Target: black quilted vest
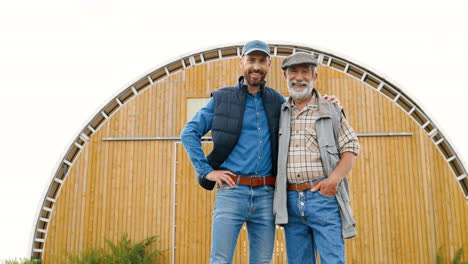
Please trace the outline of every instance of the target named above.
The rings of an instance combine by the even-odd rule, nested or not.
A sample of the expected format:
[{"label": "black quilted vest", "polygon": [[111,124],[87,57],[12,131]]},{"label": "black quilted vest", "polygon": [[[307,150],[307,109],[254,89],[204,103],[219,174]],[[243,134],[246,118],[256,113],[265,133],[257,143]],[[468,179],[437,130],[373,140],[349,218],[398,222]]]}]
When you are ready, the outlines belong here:
[{"label": "black quilted vest", "polygon": [[[210,164],[216,171],[227,158],[236,145],[241,132],[244,113],[248,90],[246,85],[243,85],[244,78],[240,77],[236,86],[222,88],[213,92],[211,95],[214,100],[214,115],[211,132],[214,145],[213,151],[207,157]],[[284,101],[283,96],[273,89],[267,86],[263,83],[260,91],[268,121],[270,133],[272,160],[272,175],[276,177],[278,150],[278,137],[279,121],[281,105]],[[211,190],[215,187],[215,182],[199,177],[199,183],[204,189]]]}]

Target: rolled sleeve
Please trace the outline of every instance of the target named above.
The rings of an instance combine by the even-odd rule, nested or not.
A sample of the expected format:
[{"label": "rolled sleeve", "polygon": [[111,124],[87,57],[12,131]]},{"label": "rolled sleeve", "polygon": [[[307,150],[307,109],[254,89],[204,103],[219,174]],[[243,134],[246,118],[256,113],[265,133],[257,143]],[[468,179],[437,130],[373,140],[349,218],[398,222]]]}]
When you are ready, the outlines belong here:
[{"label": "rolled sleeve", "polygon": [[200,176],[204,177],[213,170],[206,157],[202,149],[201,138],[203,136],[211,130],[214,112],[214,107],[213,98],[211,98],[207,104],[196,113],[192,120],[188,122],[182,131],[181,136],[181,141],[196,171]]},{"label": "rolled sleeve", "polygon": [[358,138],[352,127],[342,113],[341,116],[341,125],[340,127],[338,140],[339,140],[340,153],[349,152],[351,152],[355,154],[355,155],[359,155],[360,150],[360,146]]}]

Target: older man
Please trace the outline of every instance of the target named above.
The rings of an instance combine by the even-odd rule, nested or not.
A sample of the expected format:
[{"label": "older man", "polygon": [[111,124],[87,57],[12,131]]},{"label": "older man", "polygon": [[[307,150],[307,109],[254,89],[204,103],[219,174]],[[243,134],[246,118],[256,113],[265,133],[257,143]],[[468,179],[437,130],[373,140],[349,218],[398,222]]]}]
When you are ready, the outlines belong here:
[{"label": "older man", "polygon": [[313,86],[317,76],[317,60],[310,54],[299,52],[286,58],[282,65],[290,94],[289,100],[282,105],[279,136],[279,151],[277,177],[274,201],[274,211],[276,223],[284,226],[288,259],[288,263],[316,263],[316,251],[320,252],[321,263],[345,263],[343,238],[350,238],[355,236],[354,222],[349,204],[348,193],[348,185],[346,176],[351,169],[359,152],[359,145],[357,137],[344,115],[341,107],[332,104],[325,100]]}]

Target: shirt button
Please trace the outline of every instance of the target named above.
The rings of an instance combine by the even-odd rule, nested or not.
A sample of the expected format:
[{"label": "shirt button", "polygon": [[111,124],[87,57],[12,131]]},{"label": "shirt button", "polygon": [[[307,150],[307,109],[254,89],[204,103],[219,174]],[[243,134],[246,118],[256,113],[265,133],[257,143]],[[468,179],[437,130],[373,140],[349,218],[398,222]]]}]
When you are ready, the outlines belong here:
[{"label": "shirt button", "polygon": [[262,141],[260,141],[260,144],[262,144]]},{"label": "shirt button", "polygon": [[258,156],[258,159],[261,159],[261,156]]},{"label": "shirt button", "polygon": [[297,145],[296,143],[296,147],[299,147],[298,143]]},{"label": "shirt button", "polygon": [[299,173],[298,175],[297,173],[297,177],[300,177]]},{"label": "shirt button", "polygon": [[262,128],[258,127],[258,131],[259,130]]},{"label": "shirt button", "polygon": [[304,206],[304,202],[301,202],[300,205],[303,206]]}]

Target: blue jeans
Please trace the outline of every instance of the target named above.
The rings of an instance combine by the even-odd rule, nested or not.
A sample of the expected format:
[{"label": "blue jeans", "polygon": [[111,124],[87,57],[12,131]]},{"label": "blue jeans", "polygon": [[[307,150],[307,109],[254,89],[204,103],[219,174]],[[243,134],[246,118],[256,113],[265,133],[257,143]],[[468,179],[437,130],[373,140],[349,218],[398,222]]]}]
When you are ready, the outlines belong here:
[{"label": "blue jeans", "polygon": [[210,263],[214,264],[223,263],[231,263],[232,261],[240,230],[244,222],[246,222],[249,245],[249,263],[255,264],[264,263],[270,263],[273,254],[275,231],[275,226],[273,212],[273,199],[274,187],[270,186],[265,186],[253,187],[245,185],[235,185],[233,188],[228,186],[223,189],[218,188],[216,196],[215,207],[213,214],[212,243],[210,259]]},{"label": "blue jeans", "polygon": [[322,195],[319,191],[313,192],[309,190],[303,191],[288,191],[287,197],[288,215],[288,224],[284,225],[288,263],[292,264],[307,263],[316,263],[316,251],[320,253],[321,264],[333,263],[331,264],[345,263],[344,252],[344,241],[342,237],[342,225],[337,202],[335,197],[330,197]]}]

